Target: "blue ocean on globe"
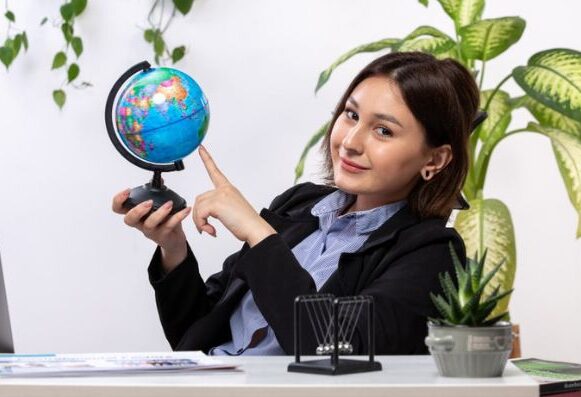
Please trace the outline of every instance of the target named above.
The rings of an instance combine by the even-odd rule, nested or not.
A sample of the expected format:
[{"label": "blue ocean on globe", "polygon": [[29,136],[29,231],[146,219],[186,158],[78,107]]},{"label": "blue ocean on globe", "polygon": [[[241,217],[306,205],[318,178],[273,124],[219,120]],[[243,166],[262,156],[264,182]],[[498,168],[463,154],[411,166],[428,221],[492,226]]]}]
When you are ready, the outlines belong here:
[{"label": "blue ocean on globe", "polygon": [[209,120],[209,106],[206,98],[197,82],[186,74],[176,69],[161,67],[147,69],[135,75],[127,84],[119,97],[115,111],[115,118],[118,135],[127,148],[136,156],[151,163],[163,164],[178,161],[193,152],[201,143],[207,132]]}]

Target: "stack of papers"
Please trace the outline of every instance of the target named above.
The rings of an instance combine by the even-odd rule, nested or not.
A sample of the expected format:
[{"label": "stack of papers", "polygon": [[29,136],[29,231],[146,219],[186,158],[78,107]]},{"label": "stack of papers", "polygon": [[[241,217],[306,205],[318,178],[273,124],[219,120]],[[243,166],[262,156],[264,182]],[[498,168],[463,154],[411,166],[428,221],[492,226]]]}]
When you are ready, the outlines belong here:
[{"label": "stack of papers", "polygon": [[0,354],[0,377],[54,376],[108,375],[120,374],[124,375],[136,373],[152,373],[183,372],[213,369],[235,369],[234,365],[224,363],[201,352],[164,352],[162,353],[112,353],[90,354]]}]

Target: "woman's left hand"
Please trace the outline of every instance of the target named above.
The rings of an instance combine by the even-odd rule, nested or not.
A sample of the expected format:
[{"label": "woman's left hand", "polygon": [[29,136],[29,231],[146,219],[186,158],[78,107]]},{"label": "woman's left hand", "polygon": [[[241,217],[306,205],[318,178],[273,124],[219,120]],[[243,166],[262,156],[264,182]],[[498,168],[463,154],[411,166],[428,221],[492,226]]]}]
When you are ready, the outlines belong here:
[{"label": "woman's left hand", "polygon": [[206,148],[201,145],[198,150],[203,163],[214,186],[214,189],[197,196],[192,209],[192,217],[197,229],[200,233],[205,231],[216,238],[216,229],[208,221],[209,216],[217,219],[238,239],[246,242],[252,247],[270,235],[276,232],[255,210],[239,191],[218,168]]}]

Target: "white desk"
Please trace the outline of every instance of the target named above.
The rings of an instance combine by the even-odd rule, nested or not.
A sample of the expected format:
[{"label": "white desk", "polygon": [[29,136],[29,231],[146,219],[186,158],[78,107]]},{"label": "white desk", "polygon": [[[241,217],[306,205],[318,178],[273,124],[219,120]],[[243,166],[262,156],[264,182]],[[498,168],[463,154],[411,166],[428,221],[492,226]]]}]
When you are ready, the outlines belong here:
[{"label": "white desk", "polygon": [[383,371],[338,376],[316,375],[287,372],[287,365],[294,357],[276,356],[272,357],[219,357],[223,362],[239,364],[242,371],[219,371],[193,372],[189,374],[141,375],[105,377],[13,379],[0,378],[0,397],[46,397],[50,396],[77,397],[115,396],[123,397],[202,396],[217,396],[272,397],[284,396],[341,397],[346,396],[367,397],[386,396],[413,397],[425,396],[432,397],[474,397],[478,396],[493,397],[539,397],[539,388],[536,382],[508,363],[502,378],[477,379],[438,377],[432,356],[380,356],[376,359],[382,363]]}]

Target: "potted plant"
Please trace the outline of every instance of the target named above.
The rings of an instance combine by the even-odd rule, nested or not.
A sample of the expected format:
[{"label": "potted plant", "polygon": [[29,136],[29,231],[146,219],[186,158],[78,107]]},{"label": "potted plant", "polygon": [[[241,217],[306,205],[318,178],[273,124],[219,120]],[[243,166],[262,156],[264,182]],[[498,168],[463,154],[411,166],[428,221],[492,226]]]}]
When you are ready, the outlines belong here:
[{"label": "potted plant", "polygon": [[485,251],[479,260],[477,253],[473,260],[468,258],[465,265],[462,264],[450,242],[450,249],[456,273],[457,287],[449,273],[440,274],[440,282],[444,296],[430,293],[431,298],[441,317],[436,319],[430,318],[428,322],[428,335],[425,342],[434,358],[440,375],[451,377],[494,377],[501,376],[512,349],[512,331],[510,322],[503,321],[508,312],[496,315],[492,314],[500,300],[512,293],[512,289],[501,292],[500,283],[492,288],[492,293],[486,295],[485,290],[497,272],[505,263],[504,259],[488,272],[484,271],[487,251]]}]

